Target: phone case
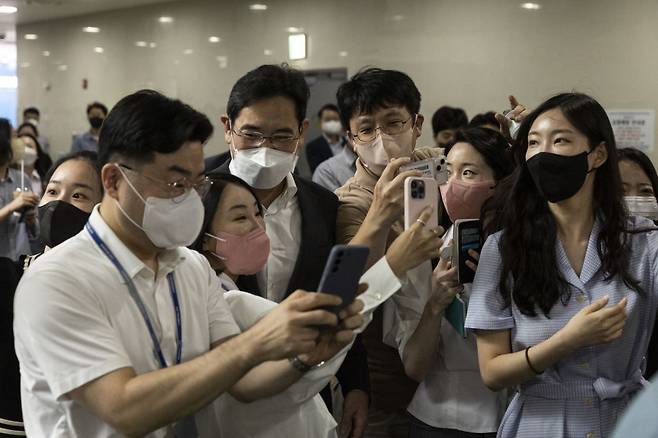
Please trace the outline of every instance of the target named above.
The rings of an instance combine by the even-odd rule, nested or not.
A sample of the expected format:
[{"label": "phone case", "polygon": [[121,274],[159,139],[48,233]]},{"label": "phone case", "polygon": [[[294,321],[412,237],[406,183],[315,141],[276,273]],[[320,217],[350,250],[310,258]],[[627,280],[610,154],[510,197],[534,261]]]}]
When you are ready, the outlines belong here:
[{"label": "phone case", "polygon": [[477,219],[467,219],[465,220],[457,220],[454,225],[454,231],[453,235],[454,243],[454,251],[453,260],[457,260],[457,277],[460,284],[472,283],[474,279],[475,273],[466,264],[467,259],[475,262],[468,253],[471,248],[479,252],[481,249],[481,238],[480,221]]},{"label": "phone case", "polygon": [[465,326],[466,312],[466,304],[459,296],[455,296],[450,304],[449,304],[444,313],[445,317],[448,321],[453,327],[463,338],[467,338],[467,334]]},{"label": "phone case", "polygon": [[354,300],[360,279],[366,265],[369,253],[369,247],[360,245],[335,245],[331,251],[323,272],[318,289],[319,292],[337,295],[343,300],[341,306],[329,309],[337,313],[344,307],[348,305]]},{"label": "phone case", "polygon": [[[404,189],[404,205],[405,229],[410,228],[415,222],[425,207],[429,205],[433,207],[432,215],[427,221],[425,227],[429,229],[438,227],[438,202],[439,198],[438,185],[434,178],[414,177],[410,177],[405,180]],[[419,187],[424,187],[421,194]]]}]

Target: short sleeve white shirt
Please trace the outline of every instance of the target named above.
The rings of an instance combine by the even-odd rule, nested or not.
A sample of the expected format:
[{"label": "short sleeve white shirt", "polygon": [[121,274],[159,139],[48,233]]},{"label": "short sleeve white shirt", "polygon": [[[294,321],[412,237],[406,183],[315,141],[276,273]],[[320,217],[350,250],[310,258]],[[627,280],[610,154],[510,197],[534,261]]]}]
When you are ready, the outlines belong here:
[{"label": "short sleeve white shirt", "polygon": [[[112,437],[121,436],[93,413],[68,398],[67,393],[119,368],[132,367],[138,375],[160,369],[144,320],[118,271],[93,240],[87,230],[78,235],[49,251],[33,263],[22,279],[16,292],[14,328],[16,352],[20,362],[22,404],[27,435],[37,437],[55,436]],[[240,331],[223,296],[223,291],[217,277],[203,256],[193,251],[183,248],[167,251],[160,256],[158,272],[154,273],[127,248],[102,219],[97,205],[89,220],[97,233],[118,259],[134,283],[148,313],[168,365],[175,363],[176,347],[176,323],[174,307],[166,275],[173,271],[181,314],[182,338],[182,361],[188,361],[210,350],[211,343],[235,335]],[[149,438],[171,436],[171,425],[149,434]]]}]

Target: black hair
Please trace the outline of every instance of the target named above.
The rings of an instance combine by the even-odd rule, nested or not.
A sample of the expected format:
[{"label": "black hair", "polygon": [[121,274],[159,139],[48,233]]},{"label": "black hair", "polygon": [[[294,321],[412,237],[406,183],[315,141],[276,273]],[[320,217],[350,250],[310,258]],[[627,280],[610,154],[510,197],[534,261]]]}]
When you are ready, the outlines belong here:
[{"label": "black hair", "polygon": [[590,151],[603,143],[608,152],[607,160],[595,171],[593,197],[595,215],[602,223],[602,228],[597,238],[597,248],[606,281],[618,275],[628,287],[642,293],[639,283],[630,276],[628,263],[630,259],[626,228],[627,217],[622,201],[622,188],[618,165],[615,138],[610,122],[603,107],[592,97],[578,93],[563,93],[550,98],[529,114],[521,124],[514,150],[519,165],[513,175],[507,200],[502,210],[500,223],[503,229],[499,245],[502,266],[499,281],[499,289],[506,306],[514,302],[523,314],[536,316],[538,308],[547,318],[552,308],[559,300],[565,306],[571,298],[568,284],[559,270],[556,251],[557,227],[547,202],[540,194],[528,170],[525,158],[528,145],[528,134],[534,122],[541,114],[554,109],[560,110],[564,116],[576,129],[587,137]]},{"label": "black hair", "polygon": [[488,125],[492,125],[498,127],[499,123],[496,118],[494,110],[478,114],[472,118],[468,124],[468,128]]},{"label": "black hair", "polygon": [[204,144],[212,134],[213,128],[207,117],[179,100],[171,99],[153,90],[142,90],[125,97],[118,102],[105,120],[100,131],[99,144],[99,159],[101,166],[112,160],[115,155],[140,163],[151,162],[157,153],[167,154],[177,151],[185,142],[198,141]]},{"label": "black hair", "polygon": [[[10,140],[4,137],[5,136],[0,136],[0,166],[3,166],[7,164],[12,162],[13,158],[13,151]],[[0,175],[1,178],[4,178],[4,175]]]},{"label": "black hair", "polygon": [[509,144],[503,135],[498,132],[487,128],[479,127],[457,130],[454,142],[446,147],[445,154],[447,155],[456,143],[468,143],[482,156],[487,165],[491,168],[494,173],[494,179],[498,181],[511,174],[513,170],[513,165],[509,155]]},{"label": "black hair", "polygon": [[23,128],[27,128],[31,129],[35,134],[34,135],[30,134],[31,136],[35,136],[37,137],[39,136],[38,129],[32,124],[28,122],[25,122],[18,126],[17,132],[19,136],[21,135],[20,133]]},{"label": "black hair", "polygon": [[101,110],[106,117],[108,114],[108,108],[103,104],[97,101],[93,101],[95,102],[90,103],[87,107],[86,113],[89,114],[91,110],[95,108]]},{"label": "black hair", "polygon": [[32,106],[24,109],[23,113],[23,117],[27,117],[25,116],[29,113],[33,113],[38,115],[39,116],[40,116],[40,112],[37,107]]},{"label": "black hair", "polygon": [[342,125],[350,130],[350,119],[355,116],[361,114],[371,113],[377,109],[390,106],[404,106],[412,116],[419,113],[421,102],[421,94],[411,78],[403,72],[372,67],[363,69],[357,73],[347,82],[341,85],[337,91],[337,101]]},{"label": "black hair", "polygon": [[100,191],[102,197],[104,189],[103,187],[101,175],[101,167],[98,160],[98,154],[92,151],[79,151],[64,155],[55,162],[50,168],[43,179],[44,187],[48,185],[55,171],[63,164],[72,160],[78,160],[87,162],[95,171],[97,176],[97,181]]},{"label": "black hair", "polygon": [[12,134],[12,130],[13,128],[11,123],[8,119],[4,118],[0,118],[0,137],[5,138],[9,141],[11,140]]},{"label": "black hair", "polygon": [[436,110],[432,117],[432,123],[433,135],[436,136],[441,131],[448,129],[458,129],[466,127],[468,124],[468,118],[466,113],[463,109],[446,106],[443,106]]},{"label": "black hair", "polygon": [[210,227],[217,212],[218,205],[224,190],[230,184],[236,184],[250,192],[253,196],[257,204],[260,213],[263,214],[263,208],[257,196],[252,187],[248,185],[245,181],[231,174],[220,172],[212,172],[207,175],[212,183],[210,190],[203,199],[204,209],[204,217],[203,226],[199,235],[195,242],[189,247],[203,253],[203,245],[205,233],[209,232]]},{"label": "black hair", "polygon": [[310,97],[310,90],[306,82],[304,75],[301,71],[292,68],[286,64],[280,65],[263,65],[247,73],[236,82],[231,90],[227,105],[227,114],[232,124],[234,123],[242,109],[262,100],[275,97],[282,97],[289,98],[294,103],[296,116],[300,127],[305,118],[308,101]]},{"label": "black hair", "polygon": [[317,116],[320,120],[322,117],[323,112],[327,110],[333,111],[337,113],[339,113],[339,109],[336,105],[331,103],[326,103],[328,104],[323,105],[318,112]]},{"label": "black hair", "polygon": [[33,140],[36,146],[37,158],[34,164],[34,168],[37,172],[42,180],[43,180],[45,176],[51,167],[53,163],[50,155],[45,152],[42,148],[38,140],[34,135],[25,133],[17,135],[19,138],[24,137],[28,137]]},{"label": "black hair", "polygon": [[658,174],[653,164],[648,156],[640,150],[633,148],[622,148],[617,151],[619,161],[624,161],[622,160],[630,161],[640,166],[651,182],[654,194],[658,201]]}]

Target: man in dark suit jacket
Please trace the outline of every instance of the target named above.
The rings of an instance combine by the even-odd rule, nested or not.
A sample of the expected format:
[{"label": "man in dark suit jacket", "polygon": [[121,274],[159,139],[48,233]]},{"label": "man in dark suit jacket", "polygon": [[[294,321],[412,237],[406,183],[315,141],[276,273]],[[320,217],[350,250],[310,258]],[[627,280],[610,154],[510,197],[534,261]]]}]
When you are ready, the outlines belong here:
[{"label": "man in dark suit jacket", "polygon": [[[226,141],[229,145],[232,158],[212,171],[230,173],[245,180],[253,189],[264,208],[264,217],[272,246],[266,267],[257,275],[241,276],[236,283],[241,289],[279,302],[297,289],[316,290],[331,249],[335,243],[335,230],[338,201],[335,195],[317,184],[292,174],[308,122],[304,117],[309,94],[308,87],[301,72],[285,67],[269,65],[259,67],[239,79],[232,89],[227,106],[227,114],[221,117]],[[344,396],[341,432],[351,432],[351,437],[360,438],[366,426],[370,387],[366,350],[358,335],[337,374]],[[328,386],[321,394],[331,411],[331,394]],[[211,157],[206,160],[206,166],[216,163],[219,158]]]},{"label": "man in dark suit jacket", "polygon": [[307,160],[312,174],[320,163],[334,156],[341,152],[346,143],[341,124],[337,106],[333,104],[326,104],[318,111],[318,117],[323,134],[308,143],[305,148]]}]

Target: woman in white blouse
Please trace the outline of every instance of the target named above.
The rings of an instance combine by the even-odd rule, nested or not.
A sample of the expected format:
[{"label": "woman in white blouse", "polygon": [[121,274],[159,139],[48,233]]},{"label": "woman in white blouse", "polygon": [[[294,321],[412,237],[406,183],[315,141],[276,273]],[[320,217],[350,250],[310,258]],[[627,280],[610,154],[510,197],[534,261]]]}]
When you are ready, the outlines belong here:
[{"label": "woman in white blouse", "polygon": [[[260,271],[267,260],[269,248],[261,207],[252,189],[238,177],[225,174],[209,175],[214,185],[204,200],[205,214],[202,234],[192,247],[203,253],[216,271],[227,293],[226,297],[238,325],[245,330],[277,304],[260,297],[239,291],[235,283],[240,275],[249,275]],[[197,419],[200,436],[215,436],[237,438],[337,437],[336,423],[318,393],[337,371],[349,349],[349,345],[327,362],[313,367],[285,391],[272,397],[248,404],[241,403],[228,395],[221,396],[213,405],[216,420],[203,424]],[[369,285],[368,291],[358,298],[364,302],[364,315],[369,322],[369,315],[382,303],[400,288],[399,277],[422,262],[437,256],[441,241],[438,237],[438,230],[428,231],[419,224],[399,236],[381,260],[371,267],[360,280]],[[302,355],[298,357],[304,364],[315,365],[313,359]],[[428,221],[430,210],[421,213],[420,221]]]},{"label": "woman in white blouse", "polygon": [[[460,286],[457,282],[456,268],[448,261],[441,259],[424,291],[420,287],[415,294],[401,293],[394,296],[396,323],[395,338],[407,375],[420,383],[408,409],[411,415],[410,438],[494,436],[505,410],[506,398],[504,394],[491,391],[483,384],[479,371],[476,345],[472,333],[463,338],[444,318],[445,310],[457,293],[466,304],[470,295],[470,284]],[[448,182],[440,187],[444,205],[452,223],[459,219],[478,219],[483,205],[492,195],[497,182],[512,172],[512,163],[507,153],[508,144],[504,137],[496,131],[486,128],[471,128],[457,133],[455,143],[447,148],[447,165],[450,176]],[[443,237],[444,246],[450,246],[453,232],[452,226]],[[469,260],[468,265],[475,271],[476,265]],[[477,260],[477,253],[471,253],[472,257]]]}]

